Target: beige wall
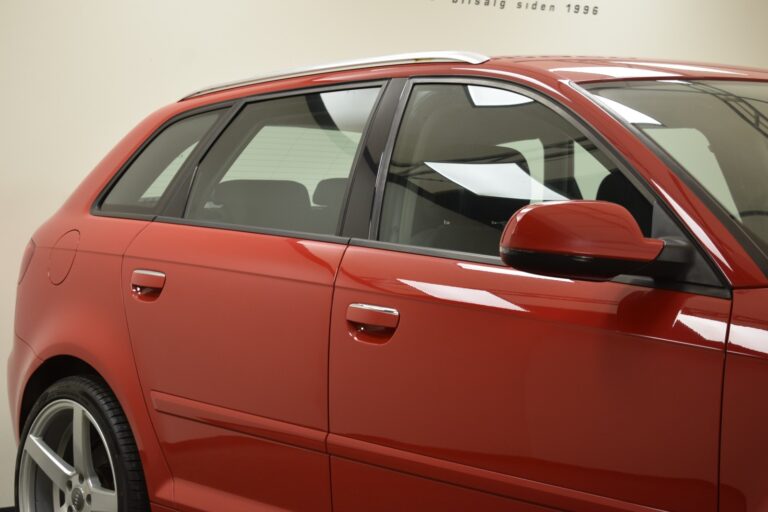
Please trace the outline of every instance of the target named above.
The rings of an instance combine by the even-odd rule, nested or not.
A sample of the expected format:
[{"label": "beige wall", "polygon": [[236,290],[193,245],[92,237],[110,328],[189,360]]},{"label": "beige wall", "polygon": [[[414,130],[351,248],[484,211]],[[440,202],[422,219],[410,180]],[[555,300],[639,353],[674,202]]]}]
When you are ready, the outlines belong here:
[{"label": "beige wall", "polygon": [[[15,284],[20,256],[29,235],[58,205],[117,140],[150,111],[202,85],[245,77],[275,69],[363,56],[429,49],[465,49],[500,55],[533,54],[609,55],[688,59],[768,67],[768,36],[762,24],[768,14],[768,2],[753,0],[589,0],[590,14],[568,14],[566,5],[577,0],[552,0],[544,3],[555,8],[555,13],[517,9],[518,1],[489,0],[489,7],[466,0],[223,0],[212,1],[168,0],[0,0],[0,307],[0,359],[4,361],[11,342]],[[11,504],[14,447],[5,400],[5,377],[0,385],[0,506]]]}]

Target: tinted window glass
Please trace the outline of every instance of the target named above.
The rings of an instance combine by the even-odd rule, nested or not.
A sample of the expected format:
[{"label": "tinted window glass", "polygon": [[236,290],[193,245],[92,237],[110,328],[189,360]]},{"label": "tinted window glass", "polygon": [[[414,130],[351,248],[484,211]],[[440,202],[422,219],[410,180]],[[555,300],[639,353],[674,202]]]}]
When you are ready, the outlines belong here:
[{"label": "tinted window glass", "polygon": [[186,218],[238,225],[326,234],[335,234],[351,170],[361,137],[378,95],[379,87],[355,90],[327,92],[263,101],[248,105],[225,131],[200,165],[186,214]]},{"label": "tinted window glass", "polygon": [[768,84],[762,83],[727,81],[667,81],[620,82],[588,85],[596,100],[621,119],[643,131],[651,141],[670,155],[718,201],[724,210],[750,234],[768,255],[768,196],[765,191],[768,184]]},{"label": "tinted window glass", "polygon": [[318,93],[253,103],[244,108],[211,149],[199,168],[186,214],[186,218],[247,226],[327,234],[336,232],[349,177],[362,134],[379,92],[379,88]]},{"label": "tinted window glass", "polygon": [[400,128],[387,178],[379,234],[381,241],[491,255],[497,255],[501,232],[510,218],[519,208],[535,202],[571,199],[596,199],[616,202],[626,207],[634,216],[647,236],[652,234],[652,206],[598,149],[575,128],[551,109],[527,97],[513,92],[487,87],[446,84],[432,84],[415,86]]},{"label": "tinted window glass", "polygon": [[180,120],[166,128],[150,142],[128,168],[103,201],[101,207],[102,211],[126,213],[142,213],[149,214],[156,213],[161,198],[168,189],[169,185],[200,140],[218,118],[221,110],[197,115]]}]

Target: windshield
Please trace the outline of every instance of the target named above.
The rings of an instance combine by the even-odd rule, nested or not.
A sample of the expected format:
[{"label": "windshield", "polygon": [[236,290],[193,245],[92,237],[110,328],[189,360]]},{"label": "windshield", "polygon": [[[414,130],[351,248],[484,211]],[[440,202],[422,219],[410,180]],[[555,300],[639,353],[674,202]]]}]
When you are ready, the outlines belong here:
[{"label": "windshield", "polygon": [[591,84],[585,87],[596,99],[624,121],[637,127],[671,156],[713,196],[726,211],[745,229],[764,252],[768,253],[768,83],[736,81],[694,81],[667,80],[648,82],[618,82]]}]

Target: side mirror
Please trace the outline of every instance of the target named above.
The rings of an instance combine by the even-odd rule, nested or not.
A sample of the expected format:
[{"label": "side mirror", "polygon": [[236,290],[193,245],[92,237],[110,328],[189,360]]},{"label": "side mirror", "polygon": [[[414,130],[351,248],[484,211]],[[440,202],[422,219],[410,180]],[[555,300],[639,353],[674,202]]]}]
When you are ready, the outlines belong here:
[{"label": "side mirror", "polygon": [[636,221],[624,207],[608,201],[573,201],[540,203],[521,208],[509,221],[502,235],[500,246],[501,257],[505,264],[527,272],[563,277],[608,280],[622,274],[640,275],[663,279],[670,279],[680,275],[692,260],[693,254],[691,246],[687,241],[675,239],[650,239],[644,237]]}]

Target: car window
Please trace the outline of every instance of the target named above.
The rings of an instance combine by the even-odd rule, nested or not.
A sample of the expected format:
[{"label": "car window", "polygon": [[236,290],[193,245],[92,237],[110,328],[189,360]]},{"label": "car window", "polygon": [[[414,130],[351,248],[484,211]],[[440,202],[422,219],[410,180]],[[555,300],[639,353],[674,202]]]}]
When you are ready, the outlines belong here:
[{"label": "car window", "polygon": [[609,175],[611,171],[600,161],[595,156],[592,151],[577,143],[573,145],[573,177],[580,193],[583,199],[597,199],[598,197],[600,186]]},{"label": "car window", "polygon": [[163,194],[170,184],[172,180],[183,164],[197,145],[196,141],[174,158],[168,165],[157,177],[142,195],[141,198],[142,201],[158,200]]},{"label": "car window", "polygon": [[101,211],[116,213],[136,213],[149,214],[156,213],[162,197],[168,189],[171,182],[204,135],[213,125],[220,115],[222,111],[214,111],[187,117],[172,124],[159,133],[142,151],[124,172],[102,202]]},{"label": "car window", "polygon": [[403,117],[388,171],[378,236],[379,240],[415,246],[455,250],[486,255],[497,255],[501,232],[510,218],[518,209],[535,202],[577,199],[604,200],[622,204],[632,213],[647,237],[652,233],[652,205],[596,146],[571,124],[550,108],[525,96],[509,91],[490,87],[453,84],[422,84],[415,86]]},{"label": "car window", "polygon": [[664,152],[678,163],[680,168],[672,171],[684,172],[697,181],[708,194],[708,199],[716,201],[734,221],[741,226],[764,253],[768,255],[768,196],[764,193],[768,180],[768,83],[727,80],[661,80],[657,81],[643,81],[596,83],[585,86],[595,99],[622,121],[633,126],[645,134],[654,148]]},{"label": "car window", "polygon": [[191,219],[246,226],[325,234],[335,234],[337,228],[352,167],[365,126],[375,104],[380,88],[360,89],[317,93],[257,102],[247,105],[213,146],[199,167],[185,217]]},{"label": "car window", "polygon": [[[498,145],[501,147],[507,147],[519,152],[525,160],[527,162],[531,177],[538,182],[544,182],[544,161],[545,159],[544,148],[540,139],[531,139],[530,140],[514,141]],[[541,201],[542,197],[531,197],[532,201]]]}]

